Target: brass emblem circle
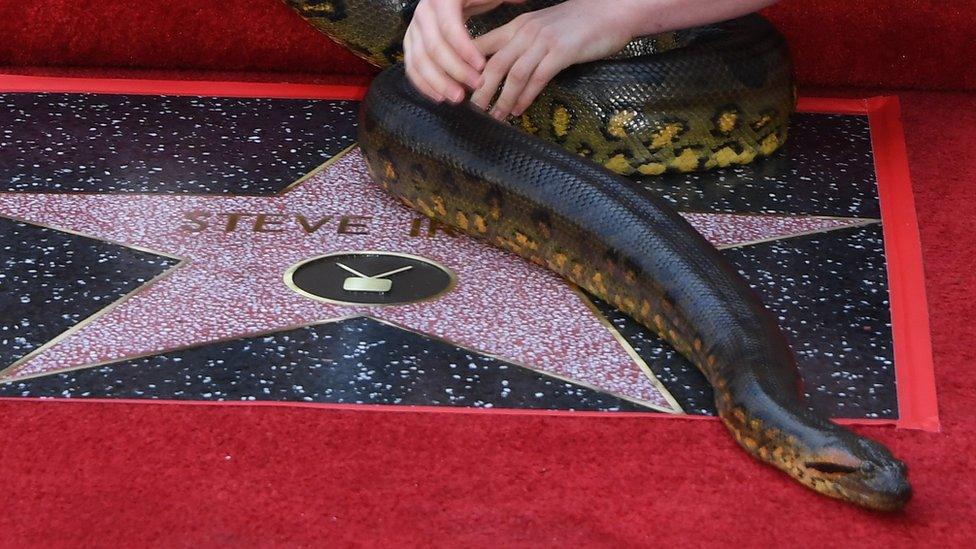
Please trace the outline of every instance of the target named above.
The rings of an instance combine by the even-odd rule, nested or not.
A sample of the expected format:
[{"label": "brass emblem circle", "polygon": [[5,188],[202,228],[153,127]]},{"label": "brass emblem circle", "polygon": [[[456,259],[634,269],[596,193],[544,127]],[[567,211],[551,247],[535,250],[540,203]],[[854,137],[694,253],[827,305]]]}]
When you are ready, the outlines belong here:
[{"label": "brass emblem circle", "polygon": [[435,261],[415,255],[396,252],[376,251],[340,251],[303,260],[289,268],[284,275],[284,283],[294,291],[308,298],[341,305],[396,305],[426,301],[438,298],[452,289],[456,283],[456,276],[449,268]]}]

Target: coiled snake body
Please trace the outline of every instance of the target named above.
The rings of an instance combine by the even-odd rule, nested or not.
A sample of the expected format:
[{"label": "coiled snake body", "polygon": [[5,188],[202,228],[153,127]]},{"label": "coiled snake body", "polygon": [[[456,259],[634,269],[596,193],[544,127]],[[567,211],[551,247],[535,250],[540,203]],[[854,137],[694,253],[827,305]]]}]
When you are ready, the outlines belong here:
[{"label": "coiled snake body", "polygon": [[[470,105],[437,104],[420,95],[407,80],[400,60],[400,42],[416,2],[381,0],[287,0],[310,23],[375,64],[388,68],[374,80],[361,107],[359,140],[373,179],[414,210],[546,267],[610,303],[660,335],[700,369],[713,387],[718,414],[738,443],[752,456],[775,466],[816,491],[874,509],[900,509],[911,496],[905,467],[884,446],[856,435],[813,413],[801,400],[795,358],[777,324],[751,288],[719,252],[659,198],[619,174],[698,170],[749,162],[774,152],[784,140],[794,100],[790,65],[783,38],[760,16],[751,16],[711,26],[635,40],[614,58],[572,67],[559,75],[513,125],[501,123]],[[552,0],[531,0],[497,9],[468,23],[473,33],[485,32],[524,12],[559,3]]]}]

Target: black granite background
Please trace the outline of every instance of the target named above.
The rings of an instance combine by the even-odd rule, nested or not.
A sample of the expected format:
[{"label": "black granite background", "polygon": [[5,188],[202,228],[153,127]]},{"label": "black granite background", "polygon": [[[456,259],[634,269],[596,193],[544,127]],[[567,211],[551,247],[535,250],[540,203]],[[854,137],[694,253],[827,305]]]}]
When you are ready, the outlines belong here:
[{"label": "black granite background", "polygon": [[[723,250],[755,289],[778,319],[797,356],[806,394],[814,408],[833,417],[862,418],[897,418],[897,404],[890,313],[882,234],[880,224],[865,226]],[[711,389],[698,370],[651,332],[594,298],[595,302],[630,343],[688,413],[714,415]]]},{"label": "black granite background", "polygon": [[41,345],[177,264],[178,260],[98,240],[0,217],[0,370],[19,360]]},{"label": "black granite background", "polygon": [[[125,192],[269,195],[275,193],[354,142],[357,103],[346,101],[249,99],[76,94],[0,94],[0,192]],[[555,408],[595,410],[645,409],[601,392],[562,381],[365,318],[360,318],[37,378],[0,387],[0,394],[35,396],[93,396],[143,398],[302,400],[333,402]],[[880,224],[725,250],[779,318],[795,348],[812,405],[837,417],[889,417],[897,416],[885,263]],[[704,173],[641,179],[681,211],[823,215],[876,219],[880,217],[868,120],[862,115],[796,114],[787,146],[771,158],[749,166]],[[174,264],[175,260],[7,219],[0,219],[3,266],[0,276],[0,367],[6,366]],[[594,300],[689,413],[712,413],[710,389],[695,369],[642,327]]]},{"label": "black granite background", "polygon": [[873,153],[867,116],[799,113],[794,116],[786,145],[771,157],[749,165],[702,173],[680,174],[637,178],[646,186],[662,196],[681,211],[702,212],[799,214],[880,219]]},{"label": "black granite background", "polygon": [[0,191],[60,192],[132,192],[259,195],[275,194],[350,145],[354,143],[358,102],[325,100],[42,93],[0,93]]},{"label": "black granite background", "polygon": [[447,406],[606,411],[617,410],[639,411],[648,409],[606,393],[558,379],[363,316],[341,321],[185,349],[96,367],[0,384],[0,396],[136,398],[191,400],[297,401],[302,402]]}]

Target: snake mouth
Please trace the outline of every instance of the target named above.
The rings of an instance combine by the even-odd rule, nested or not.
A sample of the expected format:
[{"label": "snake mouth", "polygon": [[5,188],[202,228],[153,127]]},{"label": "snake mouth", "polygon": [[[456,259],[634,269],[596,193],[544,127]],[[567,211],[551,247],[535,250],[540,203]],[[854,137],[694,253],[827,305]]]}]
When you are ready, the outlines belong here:
[{"label": "snake mouth", "polygon": [[854,473],[860,470],[859,467],[829,462],[805,462],[805,467],[809,469],[813,469],[827,475],[844,474]]},{"label": "snake mouth", "polygon": [[868,461],[863,462],[858,466],[828,461],[808,461],[803,464],[808,471],[816,472],[821,479],[826,482],[825,493],[832,495],[870,509],[881,511],[898,511],[911,499],[912,490],[906,476],[907,470],[903,463],[896,461],[879,465]]},{"label": "snake mouth", "polygon": [[903,508],[911,498],[912,494],[912,490],[910,485],[903,477],[894,486],[889,486],[882,490],[876,490],[869,493],[864,493],[860,494],[861,501],[859,502],[864,506],[874,510],[890,512],[899,510]]}]

